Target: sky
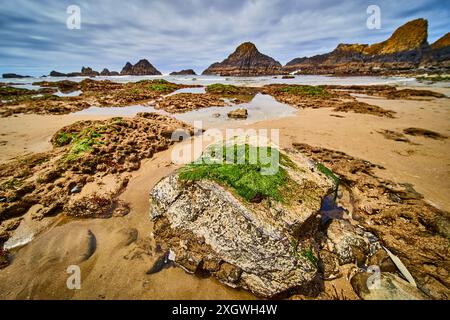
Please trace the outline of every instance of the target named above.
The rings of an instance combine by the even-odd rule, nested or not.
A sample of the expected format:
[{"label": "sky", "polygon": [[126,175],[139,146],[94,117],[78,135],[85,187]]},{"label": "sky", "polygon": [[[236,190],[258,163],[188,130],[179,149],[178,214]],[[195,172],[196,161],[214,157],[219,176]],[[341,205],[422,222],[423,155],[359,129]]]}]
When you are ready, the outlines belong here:
[{"label": "sky", "polygon": [[[192,68],[199,74],[212,63],[224,60],[241,42],[250,41],[256,44],[259,51],[272,57],[284,64],[294,58],[330,52],[340,43],[373,43],[385,40],[396,28],[412,19],[425,18],[429,23],[429,43],[433,42],[450,30],[450,0],[398,0],[392,1],[364,0],[342,1],[319,0],[314,1],[288,0],[145,0],[34,0],[0,0],[0,73],[10,72],[39,76],[54,70],[65,72],[79,71],[83,65],[100,71],[105,67],[111,70],[120,71],[126,62],[136,63],[139,59],[146,58],[161,72],[166,73],[176,70]],[[369,5],[379,5],[381,15],[381,29],[369,29],[366,24],[369,15],[366,11]],[[80,9],[80,29],[68,29],[66,22],[70,15],[66,12],[69,5],[77,5]]]}]

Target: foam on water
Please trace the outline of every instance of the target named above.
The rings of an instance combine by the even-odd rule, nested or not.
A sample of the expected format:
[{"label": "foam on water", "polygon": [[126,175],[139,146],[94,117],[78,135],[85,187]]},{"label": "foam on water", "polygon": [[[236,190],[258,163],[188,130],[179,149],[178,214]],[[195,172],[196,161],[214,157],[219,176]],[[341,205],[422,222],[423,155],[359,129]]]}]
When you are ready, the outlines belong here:
[{"label": "foam on water", "polygon": [[[208,75],[182,76],[159,75],[157,76],[99,76],[92,79],[99,80],[103,80],[107,79],[112,81],[121,83],[132,82],[136,82],[141,80],[164,79],[171,82],[190,85],[209,85],[215,83],[231,84],[247,86],[259,86],[274,83],[298,84],[321,85],[329,84],[352,85],[364,85],[387,84],[423,86],[426,85],[417,81],[413,78],[393,77],[369,76],[360,76],[342,77],[318,75],[298,75],[291,79],[282,79],[282,76],[239,77],[225,77]],[[6,82],[30,86],[33,82],[42,81],[54,81],[69,80],[79,82],[87,77],[38,77],[36,78],[6,79],[0,79],[0,82]]]}]

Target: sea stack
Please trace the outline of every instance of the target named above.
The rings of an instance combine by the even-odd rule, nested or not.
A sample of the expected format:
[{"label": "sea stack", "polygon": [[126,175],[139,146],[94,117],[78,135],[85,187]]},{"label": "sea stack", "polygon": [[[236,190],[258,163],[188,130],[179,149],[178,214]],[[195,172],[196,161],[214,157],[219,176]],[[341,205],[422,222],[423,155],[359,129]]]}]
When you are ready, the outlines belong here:
[{"label": "sea stack", "polygon": [[156,69],[149,61],[145,59],[141,59],[139,62],[134,65],[133,65],[129,62],[127,62],[125,66],[123,68],[120,74],[123,75],[161,75],[161,72]]},{"label": "sea stack", "polygon": [[170,75],[196,75],[195,71],[192,69],[186,69],[184,70],[171,72]]},{"label": "sea stack", "polygon": [[270,57],[259,52],[255,45],[250,42],[245,42],[238,46],[234,52],[221,62],[217,62],[208,67],[202,74],[207,75],[236,76],[252,76],[273,75],[280,74],[282,66],[279,62]]}]

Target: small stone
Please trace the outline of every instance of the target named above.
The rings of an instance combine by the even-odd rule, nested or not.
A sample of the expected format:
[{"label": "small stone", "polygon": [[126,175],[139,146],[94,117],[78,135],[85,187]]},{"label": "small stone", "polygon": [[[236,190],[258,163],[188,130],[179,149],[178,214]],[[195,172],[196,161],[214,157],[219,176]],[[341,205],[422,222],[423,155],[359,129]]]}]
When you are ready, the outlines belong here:
[{"label": "small stone", "polygon": [[380,270],[383,272],[388,272],[395,273],[398,269],[384,249],[380,249],[373,255],[369,258],[369,266],[374,265],[379,266]]},{"label": "small stone", "polygon": [[81,192],[81,188],[77,185],[71,189],[70,192],[71,193],[79,193]]},{"label": "small stone", "polygon": [[319,254],[320,258],[319,266],[321,270],[323,273],[323,279],[326,280],[330,280],[338,278],[342,276],[342,275],[339,268],[339,262],[337,256],[333,253],[327,250],[321,250]]},{"label": "small stone", "polygon": [[229,118],[246,119],[248,115],[248,111],[245,109],[241,108],[229,112],[228,115]]}]

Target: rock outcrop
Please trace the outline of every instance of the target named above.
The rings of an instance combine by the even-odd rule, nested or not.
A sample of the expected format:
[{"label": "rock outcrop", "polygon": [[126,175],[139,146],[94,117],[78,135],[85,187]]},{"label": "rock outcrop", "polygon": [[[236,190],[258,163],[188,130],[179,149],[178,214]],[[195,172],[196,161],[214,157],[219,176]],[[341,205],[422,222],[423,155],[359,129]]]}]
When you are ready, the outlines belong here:
[{"label": "rock outcrop", "polygon": [[104,68],[100,73],[101,76],[116,76],[121,75],[116,71],[110,71],[106,68]]},{"label": "rock outcrop", "polygon": [[446,68],[450,65],[442,62],[450,61],[450,48],[448,45],[448,36],[446,35],[430,47],[427,42],[427,34],[428,22],[424,19],[416,19],[405,24],[394,31],[390,38],[382,42],[370,45],[364,44],[340,44],[332,52],[311,57],[296,58],[287,63],[283,68],[284,71],[290,73],[295,72],[301,74],[339,74],[346,75],[351,74],[358,75],[381,74],[390,74],[410,72],[416,72],[420,69]]},{"label": "rock outcrop", "polygon": [[248,201],[239,196],[232,188],[211,180],[185,181],[179,171],[164,178],[150,192],[151,205],[150,214],[154,222],[154,232],[157,243],[172,253],[174,263],[190,273],[211,274],[225,284],[234,287],[241,287],[251,291],[258,296],[267,297],[278,296],[291,290],[307,291],[319,280],[313,233],[318,227],[317,213],[320,209],[322,198],[332,191],[332,182],[312,166],[306,158],[291,158],[296,164],[286,169],[292,182],[299,189],[300,198],[293,200],[291,204],[259,198]]},{"label": "rock outcrop", "polygon": [[100,75],[99,72],[93,70],[92,68],[88,67],[82,67],[80,75],[82,76],[93,77]]},{"label": "rock outcrop", "polygon": [[51,71],[49,75],[49,76],[54,77],[95,77],[101,74],[89,67],[85,67],[83,66],[81,70],[81,72],[77,72],[63,73],[56,71]]},{"label": "rock outcrop", "polygon": [[15,78],[28,78],[31,76],[26,76],[13,73],[4,73],[2,76],[2,78],[6,79]]},{"label": "rock outcrop", "polygon": [[259,52],[255,45],[250,42],[245,42],[238,46],[234,52],[221,62],[217,62],[208,67],[202,74],[207,75],[236,76],[252,76],[273,75],[280,74],[282,66],[279,62],[270,57]]},{"label": "rock outcrop", "polygon": [[184,70],[171,72],[170,75],[196,75],[195,71],[192,69],[186,69]]},{"label": "rock outcrop", "polygon": [[134,65],[133,65],[129,62],[126,63],[122,70],[120,74],[123,75],[161,75],[161,72],[156,69],[149,61],[145,59],[141,59],[139,62]]},{"label": "rock outcrop", "polygon": [[54,70],[50,72],[49,76],[54,77],[65,77],[68,75],[64,73],[62,73]]}]

